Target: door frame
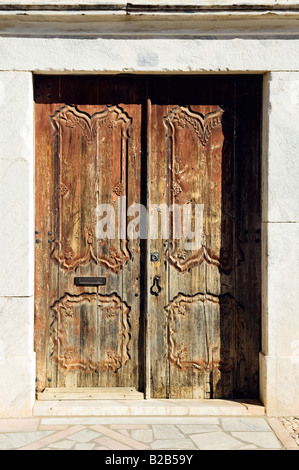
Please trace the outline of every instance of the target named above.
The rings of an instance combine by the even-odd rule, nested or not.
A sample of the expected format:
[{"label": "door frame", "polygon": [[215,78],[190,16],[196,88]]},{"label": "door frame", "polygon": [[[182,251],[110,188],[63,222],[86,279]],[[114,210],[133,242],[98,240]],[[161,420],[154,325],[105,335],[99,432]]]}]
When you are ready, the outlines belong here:
[{"label": "door frame", "polygon": [[[286,416],[299,411],[298,397],[294,392],[298,389],[299,379],[297,372],[298,348],[294,349],[296,329],[290,330],[290,323],[296,325],[296,305],[289,303],[288,315],[284,316],[285,299],[292,298],[296,289],[295,276],[288,277],[298,252],[293,242],[298,233],[296,210],[293,202],[298,190],[292,184],[296,169],[296,147],[285,140],[285,132],[291,131],[297,119],[297,109],[294,103],[298,73],[295,57],[288,52],[298,47],[298,40],[294,34],[294,22],[298,14],[282,5],[279,14],[279,26],[277,30],[277,14],[268,15],[266,23],[264,14],[254,1],[249,11],[236,10],[231,0],[220,12],[218,7],[210,11],[210,21],[206,21],[207,12],[198,6],[178,4],[171,12],[158,4],[150,13],[143,5],[135,5],[127,12],[122,4],[115,11],[103,4],[104,14],[85,10],[85,23],[79,32],[75,20],[73,34],[69,34],[69,17],[82,20],[82,11],[77,8],[80,2],[74,0],[71,6],[47,10],[47,19],[41,20],[40,11],[43,7],[37,4],[33,11],[28,8],[21,23],[18,19],[18,5],[2,12],[6,23],[2,44],[12,52],[2,58],[1,82],[6,95],[2,104],[3,122],[1,138],[4,143],[3,169],[14,166],[17,171],[6,172],[2,187],[2,201],[5,206],[3,217],[6,229],[3,239],[1,263],[5,275],[1,283],[4,325],[12,333],[2,338],[5,362],[1,365],[3,376],[7,376],[0,389],[2,417],[31,416],[35,398],[35,355],[32,340],[34,325],[34,246],[36,237],[34,219],[34,127],[32,79],[35,74],[89,74],[100,73],[177,74],[263,74],[263,80],[261,197],[262,201],[262,345],[260,355],[260,399],[265,405],[268,415]],[[143,19],[149,20],[149,38],[141,28]],[[161,35],[163,24],[172,28],[168,35]],[[265,9],[275,10],[274,1],[269,0]],[[137,34],[131,38],[120,36],[120,32]],[[21,341],[16,341],[15,331],[22,333]],[[280,199],[284,201],[285,211],[277,204]],[[287,173],[279,170],[287,163]],[[280,379],[279,371],[284,371],[284,381]],[[277,132],[284,121],[284,132]],[[215,24],[219,25],[218,36],[214,30]],[[278,173],[281,185],[275,185]],[[116,39],[112,44],[106,34]],[[120,21],[109,22],[117,15]],[[90,33],[94,33],[94,41],[90,41]],[[20,325],[20,311],[24,322]],[[283,256],[285,252],[291,253],[290,257]],[[281,334],[277,336],[278,327]]]}]

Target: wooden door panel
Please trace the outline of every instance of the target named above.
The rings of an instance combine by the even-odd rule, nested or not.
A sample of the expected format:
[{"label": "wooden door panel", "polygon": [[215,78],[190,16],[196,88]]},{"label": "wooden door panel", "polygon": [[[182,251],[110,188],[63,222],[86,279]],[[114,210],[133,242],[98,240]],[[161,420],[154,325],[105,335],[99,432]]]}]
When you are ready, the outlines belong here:
[{"label": "wooden door panel", "polygon": [[[115,220],[119,219],[117,200],[118,196],[126,196],[127,192],[126,178],[127,168],[127,145],[128,129],[132,120],[117,106],[108,107],[103,111],[90,116],[77,110],[75,106],[63,106],[52,118],[52,123],[55,129],[57,155],[57,165],[55,179],[57,210],[56,223],[57,231],[51,258],[58,263],[61,268],[68,271],[72,271],[90,261],[103,265],[115,272],[119,271],[129,258],[125,240],[118,240],[117,245],[112,243],[110,239],[102,239],[97,236],[98,221],[96,217],[101,215],[97,212],[99,204],[114,204]],[[114,236],[118,228],[116,223],[111,229]]]},{"label": "wooden door panel", "polygon": [[[157,78],[151,82],[150,135],[149,201],[158,205],[187,205],[192,214],[193,232],[194,226],[195,203],[202,205],[202,237],[200,246],[194,249],[187,245],[185,236],[176,240],[178,223],[174,215],[170,215],[170,232],[168,240],[149,240],[149,251],[159,253],[158,261],[149,264],[149,286],[158,278],[162,289],[159,295],[149,296],[148,307],[150,330],[150,364],[151,392],[153,397],[186,398],[216,398],[258,395],[258,365],[260,321],[259,289],[260,283],[259,239],[252,237],[250,241],[244,235],[249,231],[258,233],[260,225],[259,196],[259,121],[260,99],[259,79],[251,78],[174,78]],[[254,295],[253,304],[248,298]],[[254,209],[250,203],[254,199]],[[164,360],[157,361],[162,355]]]},{"label": "wooden door panel", "polygon": [[[38,158],[36,177],[36,226],[41,241],[36,247],[36,318],[35,341],[37,356],[37,391],[47,387],[86,387],[133,386],[139,389],[142,382],[142,340],[140,336],[143,314],[140,308],[140,251],[139,240],[129,240],[126,231],[127,224],[126,215],[127,204],[140,203],[141,159],[141,122],[142,104],[140,83],[135,86],[133,92],[127,85],[127,81],[118,82],[118,97],[113,91],[114,85],[113,80],[101,79],[58,77],[40,77],[36,82],[36,149]],[[75,285],[75,277],[103,277],[107,283],[98,287]],[[119,231],[120,220],[124,229]]]},{"label": "wooden door panel", "polygon": [[[102,370],[115,372],[130,359],[128,348],[130,339],[130,328],[128,320],[130,309],[116,294],[104,295],[85,292],[79,295],[73,295],[67,294],[52,306],[53,320],[50,331],[50,335],[52,342],[53,352],[52,359],[58,366],[67,371],[86,370],[91,371]],[[99,330],[101,334],[101,341],[97,341]],[[99,324],[94,325],[95,318]]]},{"label": "wooden door panel", "polygon": [[[207,114],[196,113],[186,107],[179,106],[170,110],[164,121],[167,127],[167,139],[169,143],[169,171],[168,180],[170,187],[170,195],[169,200],[170,204],[178,204],[181,208],[185,205],[190,205],[190,214],[195,211],[194,204],[205,204],[206,213],[210,215],[203,222],[203,233],[198,248],[192,249],[192,242],[187,242],[186,238],[174,239],[175,225],[172,229],[170,240],[172,247],[169,257],[169,261],[178,271],[183,272],[201,263],[203,259],[208,259],[210,263],[220,267],[221,229],[221,183],[222,147],[223,137],[221,131],[221,117],[224,111],[220,108],[207,112],[201,108],[199,110]],[[190,216],[190,228],[193,232],[196,227],[191,228],[191,221],[195,219]],[[186,244],[191,245],[185,250]],[[205,223],[212,226],[205,227]],[[213,160],[213,165],[209,164]]]}]

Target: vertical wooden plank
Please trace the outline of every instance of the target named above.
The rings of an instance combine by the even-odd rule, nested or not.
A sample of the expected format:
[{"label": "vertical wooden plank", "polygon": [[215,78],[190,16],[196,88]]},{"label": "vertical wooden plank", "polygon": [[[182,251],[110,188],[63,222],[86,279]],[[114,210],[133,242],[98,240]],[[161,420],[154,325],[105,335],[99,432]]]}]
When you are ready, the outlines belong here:
[{"label": "vertical wooden plank", "polygon": [[37,379],[36,386],[37,390],[41,390],[46,387],[53,378],[51,373],[49,376],[46,365],[50,352],[48,342],[48,332],[51,321],[49,307],[45,313],[43,301],[49,306],[54,293],[48,289],[49,277],[49,258],[45,255],[51,247],[51,240],[53,239],[54,227],[50,218],[50,214],[53,213],[53,199],[49,197],[54,188],[49,184],[43,184],[44,179],[54,171],[54,163],[50,157],[54,150],[54,145],[51,137],[44,133],[44,128],[53,109],[51,105],[51,94],[56,95],[58,88],[58,80],[53,81],[36,79],[35,83],[35,114],[36,126],[35,130],[36,152],[39,157],[38,163],[35,170],[35,191],[36,207],[35,226],[36,230],[35,273],[35,330],[34,334],[35,338],[35,346],[37,365]]},{"label": "vertical wooden plank", "polygon": [[163,124],[163,118],[167,111],[167,106],[161,98],[161,93],[166,100],[167,94],[167,87],[162,81],[160,89],[156,84],[155,80],[151,79],[149,92],[151,101],[148,118],[150,135],[148,136],[150,153],[148,174],[149,210],[150,206],[153,212],[149,214],[151,224],[148,243],[148,257],[149,261],[148,268],[148,315],[150,319],[150,336],[149,340],[150,346],[150,363],[151,397],[156,398],[166,398],[169,393],[169,381],[167,351],[167,319],[163,308],[168,302],[168,266],[164,254],[167,248],[168,238],[162,239],[161,230],[161,220],[165,220],[163,209],[167,209],[168,184],[167,159],[167,143],[165,138],[166,130]]},{"label": "vertical wooden plank", "polygon": [[245,261],[238,266],[236,274],[236,294],[242,308],[240,313],[245,319],[244,327],[240,332],[245,339],[239,347],[238,366],[238,394],[242,397],[254,396],[258,398],[258,353],[260,345],[260,250],[260,148],[259,131],[260,123],[261,77],[247,77],[239,80],[236,96],[236,107],[238,119],[238,132],[236,136],[236,151],[239,156],[237,161],[238,177],[238,183],[237,190],[238,194],[237,207],[239,222],[237,228]]},{"label": "vertical wooden plank", "polygon": [[146,309],[144,313],[144,354],[145,372],[144,376],[145,398],[150,400],[151,396],[151,352],[152,324],[151,299],[150,288],[151,290],[151,273],[149,268],[151,261],[151,232],[150,234],[151,227],[149,217],[149,209],[151,202],[151,188],[149,182],[148,177],[152,172],[151,164],[152,152],[151,140],[152,138],[152,108],[151,97],[149,93],[149,89],[150,85],[148,77],[146,80],[146,93],[145,97],[146,101],[146,112],[145,116],[146,122],[146,177],[145,181],[146,187],[146,196],[147,220],[147,240],[144,246],[146,250],[146,266],[144,283],[146,292],[145,299],[145,303]]}]

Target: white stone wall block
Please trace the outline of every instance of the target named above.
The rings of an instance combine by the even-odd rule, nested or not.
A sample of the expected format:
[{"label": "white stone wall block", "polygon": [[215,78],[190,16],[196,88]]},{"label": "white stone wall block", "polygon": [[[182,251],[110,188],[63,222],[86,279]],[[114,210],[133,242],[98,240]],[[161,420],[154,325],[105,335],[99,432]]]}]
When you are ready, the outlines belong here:
[{"label": "white stone wall block", "polygon": [[299,374],[299,364],[294,362],[292,358],[282,356],[277,358],[276,365],[276,375],[277,379],[276,394],[276,406],[272,413],[281,416],[298,416],[299,410],[299,396],[298,392]]},{"label": "white stone wall block", "polygon": [[28,296],[33,295],[34,250],[34,155],[33,132],[34,126],[32,80],[32,73],[0,72],[0,97],[2,101],[0,108],[0,216],[1,223],[0,240],[0,296]]},{"label": "white stone wall block", "polygon": [[21,159],[32,160],[33,152],[33,100],[32,73],[17,73],[13,72],[0,72],[0,120],[1,124],[0,129],[0,159],[8,160]]},{"label": "white stone wall block", "polygon": [[[179,39],[174,36],[169,38],[161,37],[159,31],[150,38],[132,38],[128,33],[128,38],[104,37],[93,37],[88,39],[64,37],[55,37],[55,29],[54,36],[49,39],[43,37],[43,31],[40,32],[40,37],[0,37],[0,70],[27,71],[55,73],[90,73],[149,72],[167,73],[194,72],[200,73],[211,72],[255,72],[299,70],[299,52],[296,39],[291,38],[287,41],[278,39],[248,38],[235,37],[228,39],[224,36],[219,39],[211,38],[201,38]],[[121,33],[115,30],[115,36]],[[100,36],[101,26],[97,32]]]},{"label": "white stone wall block", "polygon": [[259,375],[260,395],[260,399],[265,407],[266,413],[272,412],[277,409],[276,402],[277,397],[276,388],[277,384],[276,375],[276,357],[270,356],[260,352],[259,361]]},{"label": "white stone wall block", "polygon": [[1,379],[0,396],[0,418],[19,418],[32,416],[32,411],[35,399],[35,356],[33,353],[32,355],[7,358],[4,363],[0,363],[0,375]]},{"label": "white stone wall block", "polygon": [[1,326],[0,333],[0,364],[4,364],[10,357],[25,356],[33,353],[33,339],[34,323],[33,318],[34,304],[33,297],[2,297],[0,300],[0,322]]},{"label": "white stone wall block", "polygon": [[267,205],[264,206],[263,217],[263,221],[278,222],[299,222],[299,194],[298,190],[299,170],[299,160],[298,156],[299,140],[299,72],[278,72],[270,74],[270,79],[268,82],[268,95],[264,98],[270,102],[267,111],[269,116],[263,116],[267,123],[267,154],[263,157],[267,159],[263,178],[267,178]]},{"label": "white stone wall block", "polygon": [[5,159],[0,159],[0,218],[1,222],[0,241],[0,296],[24,296],[33,295],[34,248],[33,205],[33,171],[32,167],[27,160],[14,158],[14,160]]},{"label": "white stone wall block", "polygon": [[268,321],[267,330],[269,345],[269,355],[286,356],[292,361],[298,362],[297,366],[299,369],[299,348],[297,348],[299,341],[299,291],[298,287],[299,273],[299,223],[268,223],[267,228],[268,234],[267,238],[268,242],[267,293],[268,300],[267,304],[267,313]]}]

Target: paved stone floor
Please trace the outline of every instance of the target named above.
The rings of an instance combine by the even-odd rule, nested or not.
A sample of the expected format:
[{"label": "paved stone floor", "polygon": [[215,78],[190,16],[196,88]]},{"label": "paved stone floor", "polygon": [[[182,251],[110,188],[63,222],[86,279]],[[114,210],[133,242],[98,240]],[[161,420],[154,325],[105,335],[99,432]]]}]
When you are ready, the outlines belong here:
[{"label": "paved stone floor", "polygon": [[279,419],[262,416],[136,416],[117,417],[75,416],[48,416],[18,419],[0,419],[0,450],[124,450],[128,451],[159,450],[197,451],[202,450],[270,450],[299,449],[289,435]]}]

